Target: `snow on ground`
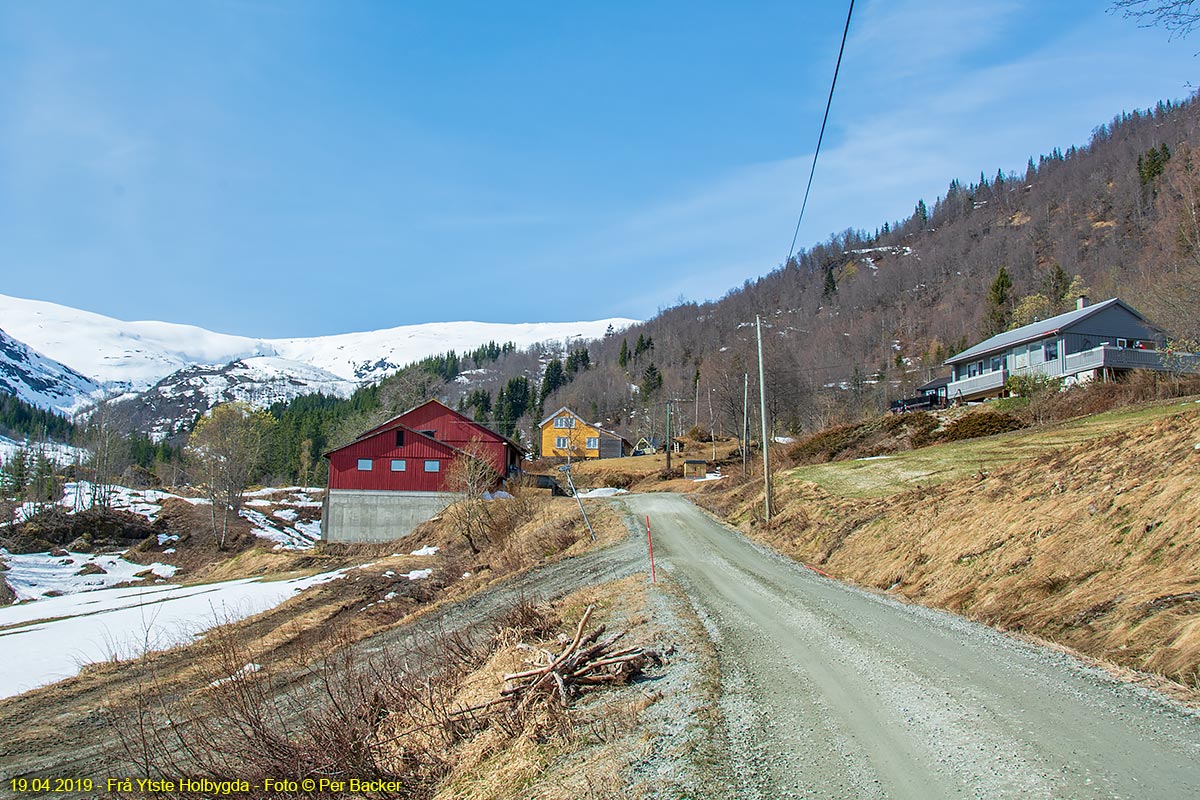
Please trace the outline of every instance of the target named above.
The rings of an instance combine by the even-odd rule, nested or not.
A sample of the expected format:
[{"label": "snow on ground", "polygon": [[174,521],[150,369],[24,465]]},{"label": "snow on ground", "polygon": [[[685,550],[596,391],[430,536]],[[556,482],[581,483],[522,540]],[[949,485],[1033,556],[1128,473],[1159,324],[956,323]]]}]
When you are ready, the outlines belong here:
[{"label": "snow on ground", "polygon": [[[122,510],[142,515],[153,523],[161,509],[161,504],[165,499],[179,496],[157,490],[136,490],[113,485],[110,489],[109,507],[115,510]],[[72,512],[84,510],[93,507],[96,499],[96,489],[89,481],[67,482],[58,504]],[[16,509],[15,516],[18,521],[26,520],[38,511],[36,504],[26,503]],[[194,504],[201,504],[208,501],[192,498],[178,498]]]},{"label": "snow on ground", "polygon": [[411,552],[410,555],[415,556],[431,556],[437,553],[440,548],[436,546],[426,545]]},{"label": "snow on ground", "polygon": [[[118,554],[91,554],[70,552],[65,556],[53,556],[48,553],[39,553],[14,555],[0,548],[0,558],[9,569],[0,575],[13,589],[19,602],[44,598],[51,592],[67,594],[103,589],[121,583],[144,580],[137,575],[148,570],[160,578],[171,578],[178,567],[157,562],[147,565],[126,561]],[[80,570],[90,565],[105,571],[80,575]]]},{"label": "snow on ground", "polygon": [[629,492],[625,489],[604,487],[606,488],[599,488],[577,494],[577,496],[584,499],[593,498],[602,498],[627,493]]},{"label": "snow on ground", "polygon": [[60,466],[68,466],[86,460],[88,453],[86,449],[74,447],[69,445],[51,442],[41,443],[19,442],[6,437],[0,436],[0,459],[6,462],[12,459],[13,455],[20,450],[44,452],[49,459]]},{"label": "snow on ground", "polygon": [[114,659],[124,659],[191,642],[209,628],[259,613],[275,606],[306,589],[344,576],[345,569],[306,577],[274,582],[246,579],[194,586],[158,585],[105,589],[0,608],[0,650],[10,654],[20,652],[21,658],[0,658],[0,699],[76,675],[85,664]]},{"label": "snow on ground", "polygon": [[699,482],[717,480],[721,479],[723,476],[718,472],[711,472],[706,474],[704,478],[695,478],[693,482]]},{"label": "snow on ground", "polygon": [[286,526],[278,524],[261,512],[253,509],[243,508],[240,512],[241,516],[250,521],[253,526],[252,534],[276,543],[275,549],[286,549],[290,550],[311,548],[320,537],[320,520]]}]

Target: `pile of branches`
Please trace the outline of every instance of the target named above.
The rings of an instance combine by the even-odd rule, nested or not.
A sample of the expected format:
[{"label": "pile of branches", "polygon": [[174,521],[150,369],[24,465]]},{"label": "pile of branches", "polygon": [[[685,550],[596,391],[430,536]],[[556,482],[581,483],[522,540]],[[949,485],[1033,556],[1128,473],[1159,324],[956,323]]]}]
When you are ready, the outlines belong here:
[{"label": "pile of branches", "polygon": [[564,708],[587,688],[603,685],[619,685],[643,674],[648,665],[662,666],[662,657],[658,652],[638,646],[616,649],[617,644],[628,631],[620,631],[605,637],[606,626],[601,625],[585,635],[584,630],[594,608],[588,605],[578,624],[574,637],[561,653],[557,654],[538,648],[533,648],[547,663],[538,667],[504,676],[506,684],[499,698],[483,706],[458,712],[464,714],[501,704],[509,704],[517,711],[523,710],[539,698],[556,698]]}]

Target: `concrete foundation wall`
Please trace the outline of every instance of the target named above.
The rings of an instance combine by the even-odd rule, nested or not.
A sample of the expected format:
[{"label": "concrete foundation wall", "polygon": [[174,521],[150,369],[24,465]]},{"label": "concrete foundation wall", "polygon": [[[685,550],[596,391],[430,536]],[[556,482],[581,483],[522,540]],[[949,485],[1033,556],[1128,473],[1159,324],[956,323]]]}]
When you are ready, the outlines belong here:
[{"label": "concrete foundation wall", "polygon": [[458,494],[447,492],[416,492],[333,489],[328,492],[322,522],[322,535],[325,541],[362,543],[390,541],[405,536],[423,522],[435,516],[458,498]]}]

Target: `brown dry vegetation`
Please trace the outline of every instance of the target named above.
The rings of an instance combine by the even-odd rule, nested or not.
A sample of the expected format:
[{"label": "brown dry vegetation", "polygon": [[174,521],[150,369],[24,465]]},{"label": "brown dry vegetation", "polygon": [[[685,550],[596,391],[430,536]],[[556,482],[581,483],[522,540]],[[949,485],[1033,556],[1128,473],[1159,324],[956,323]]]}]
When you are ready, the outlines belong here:
[{"label": "brown dry vegetation", "polygon": [[[0,702],[0,728],[7,732],[0,768],[72,763],[85,752],[93,754],[85,766],[94,770],[103,738],[102,707],[132,708],[149,682],[166,695],[192,703],[196,691],[213,681],[214,665],[224,668],[246,655],[232,670],[248,663],[273,664],[294,677],[309,672],[345,646],[397,625],[415,621],[441,604],[466,597],[517,571],[584,552],[593,546],[574,500],[531,490],[530,497],[496,501],[492,519],[510,529],[495,528],[487,546],[477,555],[438,518],[426,524],[405,539],[380,545],[323,546],[311,551],[284,553],[256,548],[232,554],[202,568],[208,580],[259,575],[269,579],[352,566],[345,577],[312,588],[269,611],[213,631],[195,645],[146,655],[136,661],[88,665],[77,677]],[[588,511],[602,545],[626,534],[622,518],[605,506]],[[409,581],[405,573],[426,567],[434,570],[427,580]],[[428,544],[441,548],[435,556],[412,556],[407,553]]]},{"label": "brown dry vegetation", "polygon": [[931,447],[883,459],[798,468],[779,476],[775,498],[778,515],[768,529],[760,523],[761,479],[738,484],[704,486],[697,500],[780,550],[843,579],[890,591],[923,604],[944,608],[1008,630],[1025,631],[1119,665],[1152,672],[1194,687],[1200,684],[1200,508],[1200,410],[1192,400],[1099,416],[1059,426]]},{"label": "brown dry vegetation", "polygon": [[[544,607],[520,600],[493,630],[475,638],[434,633],[410,651],[366,654],[349,642],[296,664],[270,658],[234,628],[212,635],[196,662],[202,688],[179,698],[155,676],[143,685],[134,705],[120,710],[115,718],[123,760],[137,775],[164,776],[187,774],[246,780],[254,787],[270,776],[357,778],[399,781],[401,790],[360,795],[414,798],[594,798],[623,796],[621,772],[629,757],[628,737],[638,728],[639,713],[658,698],[654,693],[635,686],[586,694],[569,707],[562,707],[551,694],[519,707],[499,705],[490,710],[462,713],[499,697],[506,675],[542,663],[542,649],[556,650],[588,606],[596,607],[592,620],[628,630],[628,641],[646,644],[660,633],[644,613],[646,576],[637,576],[586,589]],[[297,669],[306,670],[307,683],[296,679]],[[172,721],[168,728],[153,723],[162,717]],[[250,796],[289,796],[252,791]]]}]

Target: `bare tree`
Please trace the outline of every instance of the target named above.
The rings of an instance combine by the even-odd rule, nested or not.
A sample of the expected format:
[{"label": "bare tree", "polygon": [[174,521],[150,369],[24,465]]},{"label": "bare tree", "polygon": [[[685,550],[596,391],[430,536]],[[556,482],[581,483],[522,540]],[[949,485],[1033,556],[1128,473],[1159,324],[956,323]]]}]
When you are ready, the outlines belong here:
[{"label": "bare tree", "polygon": [[1125,17],[1137,20],[1140,25],[1145,27],[1162,26],[1173,36],[1186,37],[1200,25],[1200,9],[1195,8],[1195,0],[1114,0],[1113,7],[1121,12]]},{"label": "bare tree", "polygon": [[453,530],[465,539],[474,554],[480,553],[480,544],[490,541],[487,493],[497,485],[500,476],[479,441],[472,441],[463,448],[461,454],[449,465],[446,486],[460,497],[443,512]]},{"label": "bare tree", "polygon": [[[88,413],[86,423],[82,428],[82,443],[87,452],[84,474],[89,477],[92,485],[92,505],[108,509],[111,502],[117,477],[122,474],[131,461],[129,451],[128,441],[114,411],[111,398],[106,396],[100,399]],[[81,504],[82,499],[77,490],[76,506]]]},{"label": "bare tree", "polygon": [[[267,414],[238,401],[217,406],[206,416],[200,419],[189,438],[186,451],[198,483],[206,489],[212,502],[211,517],[213,532],[220,549],[225,550],[230,515],[236,516],[240,512],[244,492],[264,458],[274,419]],[[221,517],[218,525],[218,505],[221,509]]]}]

